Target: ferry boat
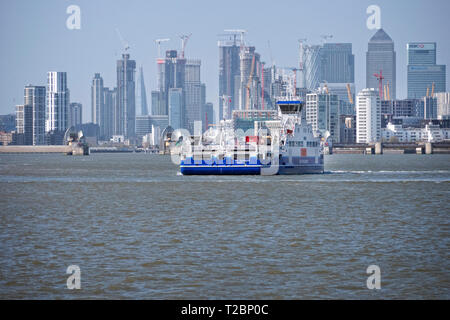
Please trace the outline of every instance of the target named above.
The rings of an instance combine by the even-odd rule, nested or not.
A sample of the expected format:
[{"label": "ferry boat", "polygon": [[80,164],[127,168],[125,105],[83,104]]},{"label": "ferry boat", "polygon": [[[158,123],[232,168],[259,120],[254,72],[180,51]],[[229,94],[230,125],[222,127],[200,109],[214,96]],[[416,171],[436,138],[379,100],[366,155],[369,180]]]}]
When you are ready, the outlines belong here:
[{"label": "ferry boat", "polygon": [[180,165],[181,174],[186,175],[280,175],[316,174],[324,172],[324,161],[323,144],[319,136],[314,135],[311,125],[307,124],[303,111],[304,103],[298,100],[277,101],[278,114],[274,119],[261,121],[254,121],[254,127],[253,134],[240,134],[231,126],[231,122],[222,121],[220,126],[212,128],[203,134],[197,143],[187,143],[187,148],[180,148],[178,152],[181,158]]}]

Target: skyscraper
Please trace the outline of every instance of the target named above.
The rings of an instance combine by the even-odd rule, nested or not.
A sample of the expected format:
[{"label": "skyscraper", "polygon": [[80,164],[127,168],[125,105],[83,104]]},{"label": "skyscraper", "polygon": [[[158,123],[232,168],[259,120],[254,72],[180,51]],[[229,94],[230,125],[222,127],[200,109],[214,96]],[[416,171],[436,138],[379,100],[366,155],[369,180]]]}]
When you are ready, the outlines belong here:
[{"label": "skyscraper", "polygon": [[352,43],[325,43],[320,50],[320,63],[321,75],[320,82],[337,83],[354,83],[354,56],[352,52]]},{"label": "skyscraper", "polygon": [[202,98],[202,86],[200,78],[200,74],[201,60],[187,60],[185,66],[184,93],[185,91],[184,118],[184,124],[185,128],[192,132],[194,127],[194,122],[203,120],[201,114],[204,102]]},{"label": "skyscraper", "polygon": [[134,138],[135,134],[135,121],[136,117],[135,106],[135,75],[136,63],[134,60],[130,60],[130,54],[123,54],[122,59],[117,61],[117,101],[115,113],[114,134],[117,135],[122,135],[127,139]]},{"label": "skyscraper", "polygon": [[321,61],[320,54],[321,46],[317,45],[310,46],[304,46],[304,54],[303,61],[304,69],[303,74],[305,87],[309,90],[315,90],[319,87],[321,80],[322,82],[321,75]]},{"label": "skyscraper", "polygon": [[245,47],[240,52],[240,76],[239,99],[239,110],[254,109],[258,109],[260,105],[260,94],[261,90],[260,77],[261,66],[260,61],[260,55],[255,51],[255,47]]},{"label": "skyscraper", "polygon": [[437,102],[437,115],[438,119],[449,119],[450,117],[450,93],[448,92],[439,92],[441,93],[436,93],[435,95]]},{"label": "skyscraper", "polygon": [[339,102],[337,94],[328,94],[324,92],[314,93],[306,94],[306,117],[307,123],[311,124],[314,131],[320,131],[324,135],[328,131],[333,142],[340,142],[339,117]]},{"label": "skyscraper", "polygon": [[70,103],[69,112],[69,123],[68,127],[76,127],[81,125],[82,123],[82,105],[83,104],[74,102],[75,103]]},{"label": "skyscraper", "polygon": [[381,138],[381,100],[378,91],[372,88],[368,89],[364,89],[358,93],[356,101],[356,132],[357,134],[356,143],[370,143],[379,142]]},{"label": "skyscraper", "polygon": [[25,87],[24,92],[24,104],[32,107],[32,145],[41,145],[45,144],[46,108],[46,88],[43,86],[32,86],[30,85]]},{"label": "skyscraper", "polygon": [[154,115],[165,115],[165,111],[163,107],[162,99],[162,95],[161,91],[157,90],[153,90],[151,93],[151,99],[152,103],[151,108],[151,114]]},{"label": "skyscraper", "polygon": [[138,90],[138,94],[140,106],[140,111],[141,115],[148,115],[148,109],[146,91],[145,83],[144,79],[143,68],[141,65],[139,75]]},{"label": "skyscraper", "polygon": [[67,86],[67,76],[66,72],[48,72],[47,91],[47,101],[46,124],[46,132],[64,132],[68,127],[68,113],[70,97],[69,96],[69,90]]},{"label": "skyscraper", "polygon": [[31,105],[16,105],[16,124],[17,140],[17,144],[22,145],[33,145],[33,111]]},{"label": "skyscraper", "polygon": [[104,136],[105,132],[104,115],[104,90],[103,79],[100,75],[100,73],[95,73],[91,86],[91,122],[99,125],[100,131],[100,136]]},{"label": "skyscraper", "polygon": [[240,51],[240,43],[236,40],[236,36],[234,34],[234,40],[220,41],[218,42],[219,52],[219,100],[218,111],[219,119],[223,119],[224,115],[223,109],[224,101],[223,97],[225,96],[228,109],[226,113],[230,119],[233,110],[239,107],[239,102],[240,71],[240,59],[239,55]]},{"label": "skyscraper", "polygon": [[183,90],[180,88],[170,88],[169,91],[169,124],[174,130],[178,129],[183,128]]},{"label": "skyscraper", "polygon": [[446,92],[446,65],[436,65],[436,42],[431,42],[417,43],[407,43],[408,65],[407,77],[408,91],[408,98],[421,98],[427,96],[427,91],[431,93],[433,85],[435,86],[435,92]]},{"label": "skyscraper", "polygon": [[[161,91],[162,93],[161,107],[164,111],[164,115],[168,115],[168,104],[169,88],[179,88],[184,89],[185,79],[185,73],[186,59],[179,57],[176,50],[167,50],[166,53],[166,57],[164,61],[164,72],[162,76],[163,80],[163,87]],[[183,104],[184,107],[184,101]]]},{"label": "skyscraper", "polygon": [[115,87],[114,89],[104,88],[103,92],[104,108],[104,133],[102,139],[109,140],[112,136],[114,134],[115,114],[117,102],[117,90]]},{"label": "skyscraper", "polygon": [[394,43],[387,33],[383,29],[379,29],[371,39],[368,44],[368,50],[366,54],[366,88],[379,88],[379,84],[377,78],[373,75],[381,72],[384,77],[384,83],[389,82],[390,92],[390,99],[396,99],[396,53],[394,49]]}]

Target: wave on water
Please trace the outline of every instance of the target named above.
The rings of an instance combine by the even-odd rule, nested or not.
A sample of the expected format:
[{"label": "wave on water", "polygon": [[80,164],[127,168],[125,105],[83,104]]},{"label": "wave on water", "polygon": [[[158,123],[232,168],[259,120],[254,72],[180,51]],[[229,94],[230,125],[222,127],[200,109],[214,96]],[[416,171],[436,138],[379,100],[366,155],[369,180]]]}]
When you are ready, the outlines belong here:
[{"label": "wave on water", "polygon": [[366,170],[356,171],[358,170],[333,170],[325,172],[328,174],[348,174],[346,173],[355,174],[449,174],[450,170],[407,170],[398,170],[400,171],[392,170],[382,170],[378,171]]}]

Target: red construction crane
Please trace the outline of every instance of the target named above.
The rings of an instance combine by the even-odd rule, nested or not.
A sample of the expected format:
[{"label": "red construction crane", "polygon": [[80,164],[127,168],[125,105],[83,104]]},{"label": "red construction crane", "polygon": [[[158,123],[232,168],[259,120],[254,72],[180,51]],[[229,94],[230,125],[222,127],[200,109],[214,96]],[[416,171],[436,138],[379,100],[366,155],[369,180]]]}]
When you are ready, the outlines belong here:
[{"label": "red construction crane", "polygon": [[374,76],[376,77],[379,82],[379,91],[380,99],[383,100],[383,79],[385,79],[382,74],[382,70],[381,69],[379,74],[376,74],[375,72]]}]

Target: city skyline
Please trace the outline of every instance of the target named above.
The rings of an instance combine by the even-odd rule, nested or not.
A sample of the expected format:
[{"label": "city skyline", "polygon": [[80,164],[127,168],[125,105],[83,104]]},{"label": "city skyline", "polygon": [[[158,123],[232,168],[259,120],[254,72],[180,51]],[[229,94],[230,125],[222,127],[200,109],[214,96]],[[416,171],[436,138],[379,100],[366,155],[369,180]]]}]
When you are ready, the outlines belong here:
[{"label": "city skyline", "polygon": [[[90,110],[85,108],[90,105],[90,82],[94,73],[101,73],[107,87],[114,87],[115,71],[111,66],[122,54],[122,45],[114,29],[118,27],[130,45],[131,58],[144,67],[144,75],[146,79],[147,95],[156,87],[156,64],[157,48],[154,40],[162,36],[172,38],[171,42],[162,45],[163,50],[175,49],[180,50],[179,34],[190,30],[193,35],[186,49],[186,57],[202,59],[202,82],[206,84],[206,101],[214,103],[216,109],[218,104],[218,34],[231,27],[242,27],[249,31],[245,39],[261,54],[261,60],[270,66],[272,58],[278,66],[298,66],[298,38],[307,37],[309,44],[320,44],[320,34],[329,33],[334,35],[331,43],[352,43],[355,57],[355,75],[356,93],[365,87],[365,53],[368,41],[377,30],[368,30],[366,26],[368,1],[359,1],[350,8],[343,3],[322,5],[287,1],[286,6],[315,11],[331,23],[316,22],[306,15],[301,22],[294,23],[288,19],[283,19],[284,24],[264,24],[258,19],[245,19],[249,14],[252,2],[242,4],[242,12],[228,14],[238,3],[230,2],[223,12],[228,18],[213,19],[207,15],[201,15],[214,5],[202,0],[197,3],[194,12],[187,3],[177,2],[173,10],[167,11],[167,5],[138,2],[126,10],[119,4],[98,2],[91,4],[85,1],[78,1],[82,15],[81,30],[69,30],[64,26],[68,15],[64,12],[70,2],[55,3],[50,1],[43,4],[26,3],[27,10],[34,13],[24,13],[25,2],[1,4],[9,15],[2,14],[2,29],[0,36],[5,43],[21,43],[24,52],[4,52],[3,70],[18,69],[12,79],[2,78],[3,95],[0,99],[0,113],[13,113],[15,105],[20,104],[21,93],[25,84],[45,85],[45,73],[50,70],[67,71],[71,98],[84,106],[84,123],[89,121]],[[377,1],[381,9],[382,26],[394,40],[397,54],[397,99],[406,98],[407,87],[406,78],[407,55],[406,43],[421,41],[438,43],[437,61],[441,64],[449,64],[450,47],[442,31],[448,22],[444,19],[449,3],[440,0],[432,7],[421,1],[392,4],[386,1]],[[421,15],[425,8],[434,13],[435,27],[423,21],[402,29],[404,23]],[[55,51],[52,44],[47,50],[37,50],[49,44],[44,37],[47,32],[53,32],[63,37]],[[15,39],[6,31],[18,13],[28,15],[23,24],[16,26]],[[36,24],[35,15],[43,10],[50,10],[57,15],[44,24]],[[187,11],[176,26],[157,24],[162,19],[179,14]],[[132,18],[139,14],[146,14],[154,18],[152,22],[143,21],[139,29]],[[194,23],[192,17],[200,16],[210,23],[206,31],[202,23]],[[261,9],[266,16],[275,5],[270,3],[262,3]],[[30,44],[26,41],[31,27],[36,29],[32,33],[35,37]],[[93,21],[94,13],[102,15],[101,23]],[[120,13],[126,22],[120,25],[117,18]],[[406,14],[399,18],[395,13],[401,10]],[[29,59],[30,51],[37,59]],[[294,13],[286,12],[288,18]],[[104,36],[98,38],[98,32]]]}]

